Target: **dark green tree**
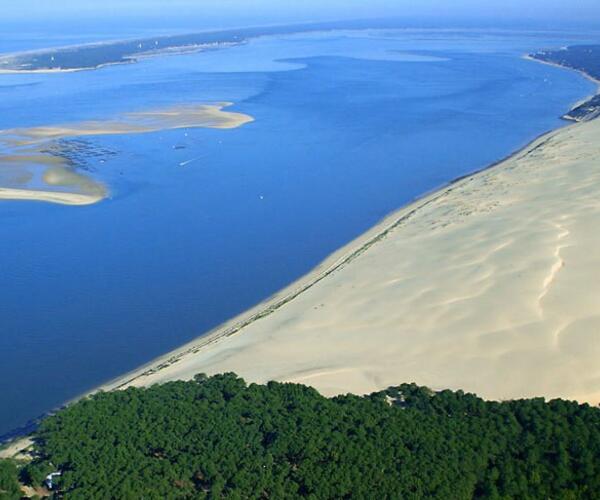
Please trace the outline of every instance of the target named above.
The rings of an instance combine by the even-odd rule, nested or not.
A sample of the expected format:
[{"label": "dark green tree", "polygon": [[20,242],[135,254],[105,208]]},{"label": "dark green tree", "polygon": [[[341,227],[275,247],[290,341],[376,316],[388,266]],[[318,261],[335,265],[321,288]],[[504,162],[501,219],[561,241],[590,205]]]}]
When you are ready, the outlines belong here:
[{"label": "dark green tree", "polygon": [[173,382],[150,388],[101,393],[81,401],[44,420],[35,436],[38,458],[24,470],[31,482],[37,485],[50,470],[63,472],[58,482],[61,494],[67,499],[202,498],[278,499],[411,498],[468,499],[473,498],[596,498],[600,487],[600,409],[565,401],[537,399],[489,403],[469,393],[446,391],[436,392],[409,383],[363,397],[349,395],[326,399],[313,389],[302,385],[271,382],[266,385],[247,384],[232,373],[212,377],[198,376],[191,382]]},{"label": "dark green tree", "polygon": [[16,466],[12,461],[6,460],[0,460],[0,500],[18,500],[22,496],[18,479],[18,471]]}]

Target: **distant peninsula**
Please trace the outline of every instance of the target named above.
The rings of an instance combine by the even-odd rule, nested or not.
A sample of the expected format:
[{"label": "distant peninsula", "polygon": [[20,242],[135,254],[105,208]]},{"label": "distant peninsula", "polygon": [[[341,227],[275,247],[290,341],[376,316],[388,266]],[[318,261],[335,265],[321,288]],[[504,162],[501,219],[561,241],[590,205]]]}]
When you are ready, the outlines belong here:
[{"label": "distant peninsula", "polygon": [[313,31],[324,31],[338,29],[366,29],[374,27],[397,27],[393,21],[352,21],[254,27],[195,33],[110,41],[99,43],[78,45],[0,55],[0,73],[11,73],[76,71],[97,69],[109,65],[134,63],[145,57],[164,54],[192,52],[218,49],[245,43],[250,39],[262,36],[277,35]]},{"label": "distant peninsula", "polygon": [[[532,58],[547,63],[574,69],[581,72],[591,79],[600,84],[600,45],[577,45],[563,48],[558,50],[540,51],[529,55]],[[588,121],[600,116],[600,93],[596,95],[576,106],[562,117],[565,119],[575,121]]]}]

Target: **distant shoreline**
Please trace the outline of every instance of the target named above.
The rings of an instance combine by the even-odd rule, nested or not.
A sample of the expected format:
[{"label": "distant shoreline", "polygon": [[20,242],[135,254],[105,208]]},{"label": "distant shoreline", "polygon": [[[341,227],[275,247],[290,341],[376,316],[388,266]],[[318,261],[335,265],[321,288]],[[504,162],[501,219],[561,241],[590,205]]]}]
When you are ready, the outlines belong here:
[{"label": "distant shoreline", "polygon": [[576,122],[588,121],[598,117],[598,113],[586,114],[583,119],[571,114],[578,109],[583,108],[593,103],[600,98],[600,79],[593,76],[585,70],[566,65],[536,57],[535,54],[527,54],[522,57],[527,60],[547,65],[552,67],[571,70],[577,72],[597,86],[595,93],[584,98],[575,103],[568,112],[562,115],[561,118],[567,121]]},{"label": "distant shoreline", "polygon": [[141,59],[157,56],[189,52],[192,47],[194,52],[205,50],[215,50],[243,44],[249,40],[264,36],[292,34],[306,32],[326,31],[338,29],[360,29],[398,27],[394,22],[367,20],[340,21],[260,26],[232,29],[204,31],[193,33],[126,39],[19,52],[0,54],[0,74],[37,73],[55,73],[94,70],[112,65],[134,63]]},{"label": "distant shoreline", "polygon": [[137,61],[133,59],[116,62],[109,62],[100,64],[95,66],[75,68],[58,68],[36,69],[0,69],[0,75],[7,74],[7,75],[24,74],[51,74],[72,73],[76,73],[86,71],[92,71],[112,66],[117,66],[131,64],[135,64]]},{"label": "distant shoreline", "polygon": [[[200,31],[190,33],[128,38],[61,46],[49,48],[0,53],[0,74],[48,74],[98,70],[109,66],[125,64],[134,64],[146,58],[164,55],[173,55],[206,50],[218,50],[246,43],[250,40],[266,36],[291,35],[300,33],[325,32],[341,30],[397,29],[409,32],[414,31],[422,32],[435,31],[461,32],[478,31],[479,28],[462,28],[458,27],[442,29],[433,27],[418,28],[394,19],[360,19],[354,20],[268,25]],[[499,29],[490,31],[505,32],[513,32],[514,30]]]},{"label": "distant shoreline", "polygon": [[216,45],[208,45],[180,46],[139,53],[131,56],[124,56],[122,60],[102,63],[95,65],[70,68],[64,68],[60,67],[54,68],[24,69],[0,69],[0,75],[5,74],[51,74],[76,73],[86,71],[94,71],[113,66],[118,66],[136,64],[145,59],[160,57],[180,55],[217,50],[221,50],[235,46],[241,45],[243,43],[224,43]]}]

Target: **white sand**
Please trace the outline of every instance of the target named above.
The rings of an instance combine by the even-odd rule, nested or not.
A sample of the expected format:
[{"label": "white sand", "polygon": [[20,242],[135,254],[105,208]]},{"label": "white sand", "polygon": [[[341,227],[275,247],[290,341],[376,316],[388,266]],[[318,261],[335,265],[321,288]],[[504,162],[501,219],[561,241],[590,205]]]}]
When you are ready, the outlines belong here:
[{"label": "white sand", "polygon": [[0,200],[40,201],[68,205],[90,205],[99,202],[104,198],[104,194],[100,193],[96,194],[90,194],[30,189],[20,189],[4,188],[0,187]]},{"label": "white sand", "polygon": [[347,392],[366,393],[400,383],[413,381],[436,389],[449,388],[476,392],[484,398],[503,399],[536,396],[571,398],[596,404],[600,401],[600,119],[550,133],[502,164],[456,183],[392,215],[366,235],[331,257],[318,269],[274,298],[214,332],[105,387],[151,384],[176,379],[187,379],[199,372],[212,373],[234,371],[253,383],[274,380],[307,383],[328,395]]},{"label": "white sand", "polygon": [[31,448],[33,444],[32,439],[28,436],[16,439],[10,443],[4,448],[0,449],[0,459],[12,459],[29,460],[30,458],[28,452]]}]

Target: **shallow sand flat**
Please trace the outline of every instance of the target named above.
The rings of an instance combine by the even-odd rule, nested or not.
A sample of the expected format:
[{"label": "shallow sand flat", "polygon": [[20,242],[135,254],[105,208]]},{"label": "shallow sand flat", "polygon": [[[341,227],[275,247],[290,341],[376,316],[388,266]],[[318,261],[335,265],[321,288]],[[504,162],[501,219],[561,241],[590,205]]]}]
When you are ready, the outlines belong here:
[{"label": "shallow sand flat", "polygon": [[197,372],[215,373],[233,370],[253,383],[274,380],[308,383],[327,395],[349,392],[365,393],[411,380],[437,389],[447,388],[471,390],[486,398],[501,399],[535,396],[572,398],[593,403],[600,402],[600,184],[600,120],[572,126],[546,135],[502,164],[455,183],[394,214],[363,237],[338,252],[316,270],[269,301],[212,333],[109,385],[104,389],[190,378]]},{"label": "shallow sand flat", "polygon": [[[70,124],[4,130],[0,130],[0,146],[4,146],[5,154],[0,154],[0,199],[9,200],[31,200],[74,205],[84,205],[99,202],[108,195],[108,190],[102,183],[71,169],[69,161],[49,153],[46,148],[48,142],[71,137],[145,133],[171,129],[190,128],[213,128],[226,129],[239,127],[254,120],[248,115],[222,110],[233,103],[220,102],[213,104],[201,104],[181,105],[163,109],[140,112],[128,113],[113,120],[103,121],[88,121]],[[60,192],[43,189],[33,188],[27,184],[34,178],[31,169],[43,169],[41,177],[43,184],[48,187],[61,186],[64,190]],[[8,184],[4,182],[7,178],[11,180]]]},{"label": "shallow sand flat", "polygon": [[211,104],[203,104],[181,105],[163,109],[140,112],[127,113],[113,120],[86,121],[77,123],[36,127],[0,130],[0,140],[11,146],[25,146],[47,141],[71,137],[127,134],[145,133],[171,129],[186,128],[235,128],[254,120],[251,116],[241,113],[224,111],[224,108],[233,104],[226,102]]}]

